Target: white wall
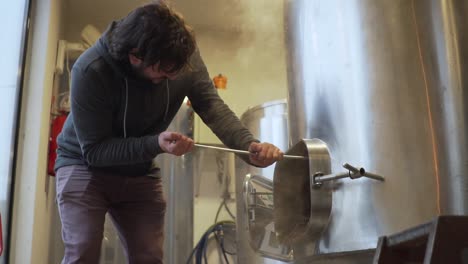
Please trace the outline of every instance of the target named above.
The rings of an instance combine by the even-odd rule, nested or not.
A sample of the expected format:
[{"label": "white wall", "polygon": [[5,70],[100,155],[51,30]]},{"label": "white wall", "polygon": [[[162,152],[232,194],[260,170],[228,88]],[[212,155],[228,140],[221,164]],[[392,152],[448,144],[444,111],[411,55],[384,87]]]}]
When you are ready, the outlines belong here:
[{"label": "white wall", "polygon": [[49,190],[50,185],[54,182],[49,180],[46,172],[51,98],[53,82],[53,72],[55,63],[56,45],[60,29],[61,5],[61,0],[38,0],[33,2],[33,12],[31,24],[31,34],[27,60],[26,78],[23,94],[23,103],[21,111],[20,137],[18,155],[18,163],[16,174],[13,221],[11,263],[23,264],[32,263],[36,264],[49,263],[48,254],[51,219],[51,211],[54,206],[54,192]]}]

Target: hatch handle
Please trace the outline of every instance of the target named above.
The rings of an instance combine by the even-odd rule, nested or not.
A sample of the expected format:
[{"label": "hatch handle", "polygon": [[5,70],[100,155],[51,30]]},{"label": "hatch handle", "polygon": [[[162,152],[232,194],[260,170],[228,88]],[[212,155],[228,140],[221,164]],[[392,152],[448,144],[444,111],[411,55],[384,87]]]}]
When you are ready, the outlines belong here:
[{"label": "hatch handle", "polygon": [[324,182],[345,178],[356,179],[364,177],[374,180],[381,181],[385,181],[385,177],[374,173],[368,172],[363,168],[357,168],[347,163],[343,164],[343,166],[347,171],[339,173],[333,174],[329,174],[325,175],[320,172],[316,172],[313,176],[313,183],[314,187],[321,187]]}]

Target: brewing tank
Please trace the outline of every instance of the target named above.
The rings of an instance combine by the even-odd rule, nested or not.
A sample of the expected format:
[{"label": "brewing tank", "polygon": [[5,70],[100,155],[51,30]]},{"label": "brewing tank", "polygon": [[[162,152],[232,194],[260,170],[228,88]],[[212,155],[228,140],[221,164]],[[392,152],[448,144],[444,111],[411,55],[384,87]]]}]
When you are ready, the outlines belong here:
[{"label": "brewing tank", "polygon": [[[272,210],[273,194],[272,185],[274,170],[274,165],[264,168],[260,168],[249,165],[237,156],[236,161],[236,204],[237,208],[236,221],[237,263],[253,263],[276,264],[289,262],[293,259],[289,248],[281,246],[274,242],[276,238],[272,214]],[[248,128],[255,137],[263,141],[272,143],[284,150],[288,148],[287,111],[287,105],[286,100],[277,100],[268,102],[251,108],[244,113],[240,119],[244,126]]]},{"label": "brewing tank", "polygon": [[[163,182],[163,189],[167,205],[165,217],[164,236],[164,263],[185,263],[193,250],[194,202],[194,153],[188,153],[179,157],[168,154],[160,154],[153,160],[161,170],[161,178]],[[189,137],[193,137],[193,131],[192,122],[194,114],[193,110],[189,105],[186,97],[167,130],[181,133]]]},{"label": "brewing tank", "polygon": [[289,135],[292,144],[304,138],[317,138],[326,143],[330,151],[332,172],[343,171],[342,163],[356,164],[386,177],[383,183],[367,179],[342,179],[335,182],[332,195],[332,208],[329,222],[319,241],[318,252],[323,253],[339,252],[375,248],[379,236],[395,233],[428,221],[439,214],[468,214],[468,143],[467,114],[468,30],[468,0],[287,0],[285,4],[288,75]]}]

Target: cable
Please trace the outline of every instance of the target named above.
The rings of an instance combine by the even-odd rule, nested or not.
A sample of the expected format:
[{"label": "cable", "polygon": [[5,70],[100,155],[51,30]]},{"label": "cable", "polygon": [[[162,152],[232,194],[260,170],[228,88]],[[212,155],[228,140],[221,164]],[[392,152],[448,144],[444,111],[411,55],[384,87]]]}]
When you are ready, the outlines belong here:
[{"label": "cable", "polygon": [[229,264],[228,257],[227,259],[226,251],[224,247],[224,238],[223,234],[219,239],[217,235],[215,235],[218,242],[220,248],[221,248],[223,255],[224,258],[227,264]]},{"label": "cable", "polygon": [[220,204],[217,211],[215,218],[214,223],[217,223],[221,209],[224,205],[224,207],[232,219],[233,220],[237,219],[236,218],[228,207],[226,201],[226,199],[223,199]]},{"label": "cable", "polygon": [[186,264],[190,264],[190,260],[194,257],[193,256],[197,250],[198,248],[198,243],[196,247],[195,246],[188,258]]},{"label": "cable", "polygon": [[212,226],[204,233],[199,241],[192,251],[187,261],[187,264],[189,264],[194,255],[195,255],[196,261],[196,263],[201,263],[200,248],[201,250],[204,246],[205,237],[209,236],[210,233],[213,232],[214,226]]},{"label": "cable", "polygon": [[227,205],[226,200],[224,200],[224,206],[226,210],[229,214],[234,221],[236,218],[231,211]]},{"label": "cable", "polygon": [[203,256],[205,263],[206,264],[208,264],[207,252],[208,244],[208,238],[205,238],[204,244],[205,244],[203,248]]},{"label": "cable", "polygon": [[231,226],[235,227],[235,223],[232,221],[221,221],[208,228],[202,236],[197,244],[192,251],[188,259],[187,260],[186,264],[190,264],[195,255],[195,263],[198,264],[204,264],[202,263],[208,264],[207,255],[207,251],[209,239],[212,234],[217,238],[220,234],[221,238],[216,240],[223,254],[223,256],[227,264],[229,263],[226,253],[228,253],[224,248],[224,232],[223,230],[224,226]]},{"label": "cable", "polygon": [[219,215],[224,202],[224,199],[223,199],[219,206],[215,217],[214,224],[216,224],[218,220]]}]

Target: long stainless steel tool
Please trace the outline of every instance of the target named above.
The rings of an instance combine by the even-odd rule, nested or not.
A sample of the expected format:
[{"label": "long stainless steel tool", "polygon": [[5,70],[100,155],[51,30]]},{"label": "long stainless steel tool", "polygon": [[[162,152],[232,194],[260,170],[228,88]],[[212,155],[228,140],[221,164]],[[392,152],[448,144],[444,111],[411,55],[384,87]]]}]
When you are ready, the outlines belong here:
[{"label": "long stainless steel tool", "polygon": [[[241,150],[226,148],[213,146],[200,144],[194,144],[195,147],[205,148],[209,149],[213,149],[222,151],[235,153],[240,154],[250,155],[254,153],[248,152],[250,151]],[[286,159],[308,159],[308,157],[291,155],[283,155],[283,158]]]}]

